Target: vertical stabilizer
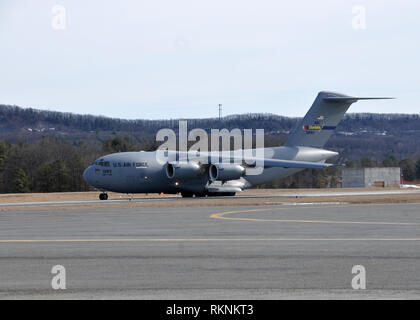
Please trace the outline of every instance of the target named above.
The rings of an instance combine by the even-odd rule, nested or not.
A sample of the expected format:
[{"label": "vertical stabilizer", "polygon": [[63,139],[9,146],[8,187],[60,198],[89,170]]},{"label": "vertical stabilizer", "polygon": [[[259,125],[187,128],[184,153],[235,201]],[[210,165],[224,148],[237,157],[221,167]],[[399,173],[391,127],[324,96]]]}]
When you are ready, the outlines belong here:
[{"label": "vertical stabilizer", "polygon": [[354,97],[335,92],[321,91],[317,96],[312,106],[301,122],[291,135],[285,145],[286,146],[305,146],[319,148],[323,148],[331,136],[351,104],[360,100],[387,99],[393,99],[391,98],[366,98]]}]

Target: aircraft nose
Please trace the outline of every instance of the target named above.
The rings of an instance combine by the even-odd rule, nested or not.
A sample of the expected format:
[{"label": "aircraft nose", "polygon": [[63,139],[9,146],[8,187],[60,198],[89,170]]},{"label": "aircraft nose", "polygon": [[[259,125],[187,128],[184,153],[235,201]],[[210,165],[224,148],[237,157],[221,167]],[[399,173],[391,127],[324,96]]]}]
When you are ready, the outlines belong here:
[{"label": "aircraft nose", "polygon": [[89,184],[91,184],[90,180],[91,172],[91,168],[90,166],[84,170],[83,175],[83,179]]}]

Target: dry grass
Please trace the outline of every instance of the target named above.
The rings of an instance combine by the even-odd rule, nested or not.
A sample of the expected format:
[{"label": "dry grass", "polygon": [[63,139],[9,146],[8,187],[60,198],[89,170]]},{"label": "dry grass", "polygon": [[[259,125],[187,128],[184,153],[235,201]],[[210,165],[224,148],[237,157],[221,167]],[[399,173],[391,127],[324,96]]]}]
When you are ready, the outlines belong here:
[{"label": "dry grass", "polygon": [[[245,191],[240,194],[249,196],[256,195],[274,195],[273,197],[257,198],[239,198],[233,197],[197,199],[183,199],[178,195],[138,194],[133,196],[135,199],[154,198],[175,198],[177,201],[160,201],[132,202],[128,201],[129,196],[125,194],[113,193],[108,193],[110,199],[127,199],[127,202],[115,203],[104,201],[104,203],[84,204],[66,205],[24,206],[4,207],[0,211],[19,210],[32,210],[36,208],[38,210],[63,210],[73,208],[126,208],[159,207],[179,207],[202,206],[241,206],[270,205],[292,203],[311,203],[334,202],[361,203],[365,204],[372,203],[420,203],[420,193],[412,194],[361,195],[353,196],[333,196],[317,197],[305,196],[298,199],[293,196],[285,196],[288,195],[298,195],[304,193],[318,193],[323,192],[330,193],[352,191],[362,191],[385,190],[383,189],[301,189],[297,190],[285,189],[254,189]],[[62,193],[0,194],[0,202],[4,203],[34,202],[63,201],[75,201],[98,200],[98,196],[99,192],[66,192]],[[400,190],[398,189],[386,189],[389,190]],[[280,195],[284,195],[284,197],[277,197]]]},{"label": "dry grass", "polygon": [[[0,194],[0,203],[34,202],[64,201],[79,201],[98,200],[98,196],[101,192],[95,191],[91,192],[66,192],[44,193],[30,193],[8,194]],[[124,194],[109,192],[108,194],[110,199],[127,199],[130,197],[126,194]],[[160,198],[163,196],[156,194],[151,194],[147,195],[141,194],[143,195],[135,195],[136,198]],[[178,195],[165,195],[165,197],[173,197]]]},{"label": "dry grass", "polygon": [[[94,191],[90,192],[66,192],[44,193],[29,193],[7,194],[0,194],[0,203],[34,202],[65,201],[79,201],[98,200],[99,191]],[[250,189],[240,193],[240,195],[246,196],[259,195],[275,195],[294,194],[298,195],[304,193],[319,193],[325,192],[332,193],[369,191],[394,190],[402,190],[398,188],[341,188],[339,189]],[[135,194],[134,198],[138,199],[147,198],[179,198],[181,195],[161,195],[153,193],[154,194]],[[108,192],[109,199],[129,199],[129,195],[120,193]]]}]

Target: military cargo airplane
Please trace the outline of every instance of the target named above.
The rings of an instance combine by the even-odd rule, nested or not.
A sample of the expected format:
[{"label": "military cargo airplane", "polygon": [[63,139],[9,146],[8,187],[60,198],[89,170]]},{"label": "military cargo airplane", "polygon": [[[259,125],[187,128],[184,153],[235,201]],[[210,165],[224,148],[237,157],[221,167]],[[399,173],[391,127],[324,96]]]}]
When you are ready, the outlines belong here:
[{"label": "military cargo airplane", "polygon": [[[212,152],[202,152],[202,161],[198,158],[191,160],[179,151],[173,150],[169,152],[166,162],[158,161],[156,152],[123,152],[106,155],[96,160],[84,171],[83,176],[86,182],[102,192],[98,198],[102,200],[108,200],[107,191],[123,193],[158,193],[173,194],[180,193],[183,197],[224,196],[232,196],[248,188],[262,184],[274,179],[285,177],[307,168],[320,169],[331,166],[325,161],[334,157],[339,153],[323,149],[323,148],[350,106],[359,100],[388,99],[393,98],[363,98],[350,96],[335,92],[321,91],[317,96],[312,106],[301,122],[294,130],[284,146],[267,148],[262,149],[263,158],[255,160],[254,165],[248,165],[249,161],[218,161],[219,157],[212,157]],[[255,169],[256,163],[263,169],[260,174],[247,174],[251,169]]]}]

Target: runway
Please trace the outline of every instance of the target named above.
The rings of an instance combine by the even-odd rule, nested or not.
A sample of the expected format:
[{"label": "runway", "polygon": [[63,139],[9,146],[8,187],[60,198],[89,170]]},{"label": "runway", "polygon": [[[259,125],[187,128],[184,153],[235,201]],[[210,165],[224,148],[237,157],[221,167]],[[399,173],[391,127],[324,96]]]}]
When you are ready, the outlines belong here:
[{"label": "runway", "polygon": [[[119,299],[220,299],[369,298],[420,298],[420,204],[324,204],[300,205],[254,206],[218,206],[147,208],[71,208],[64,210],[12,210],[0,212],[0,298],[7,299],[29,298],[76,299],[104,298]],[[51,288],[52,268],[56,265],[63,265],[66,271],[66,290],[55,290]],[[366,290],[354,290],[350,284],[354,276],[351,272],[353,265],[363,265],[366,270]]]}]

